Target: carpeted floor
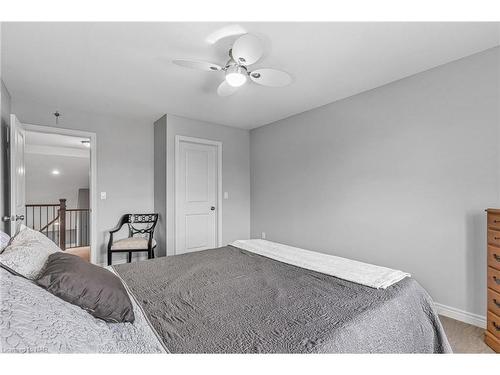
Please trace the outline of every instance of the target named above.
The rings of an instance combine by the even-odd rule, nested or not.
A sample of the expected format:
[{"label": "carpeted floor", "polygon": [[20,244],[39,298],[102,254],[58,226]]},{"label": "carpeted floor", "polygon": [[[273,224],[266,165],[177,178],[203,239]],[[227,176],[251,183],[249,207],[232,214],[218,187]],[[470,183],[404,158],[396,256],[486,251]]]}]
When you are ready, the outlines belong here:
[{"label": "carpeted floor", "polygon": [[494,353],[492,349],[484,343],[484,329],[471,325],[447,317],[439,316],[449,341],[454,353]]}]

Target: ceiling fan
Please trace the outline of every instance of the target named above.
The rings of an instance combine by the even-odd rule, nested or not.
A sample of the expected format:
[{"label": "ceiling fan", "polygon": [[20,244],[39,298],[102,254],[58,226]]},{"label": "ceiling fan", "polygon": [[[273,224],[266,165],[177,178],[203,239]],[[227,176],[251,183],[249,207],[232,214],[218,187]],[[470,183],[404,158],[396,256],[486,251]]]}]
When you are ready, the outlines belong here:
[{"label": "ceiling fan", "polygon": [[217,91],[218,95],[223,96],[228,96],[234,93],[242,86],[250,80],[260,85],[272,87],[283,87],[289,85],[292,80],[291,76],[286,72],[279,70],[268,68],[262,68],[254,70],[249,70],[249,65],[255,64],[262,56],[264,51],[260,39],[254,35],[250,34],[244,34],[237,39],[229,51],[229,59],[224,66],[204,61],[183,59],[172,60],[179,66],[207,71],[220,72],[225,72],[225,80],[218,86]]}]

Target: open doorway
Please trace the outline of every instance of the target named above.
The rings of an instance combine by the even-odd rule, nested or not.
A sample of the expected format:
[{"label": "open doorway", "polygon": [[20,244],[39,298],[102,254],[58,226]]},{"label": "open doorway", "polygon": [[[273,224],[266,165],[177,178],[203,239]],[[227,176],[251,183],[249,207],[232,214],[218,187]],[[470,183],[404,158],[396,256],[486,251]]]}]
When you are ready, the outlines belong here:
[{"label": "open doorway", "polygon": [[24,124],[25,134],[24,159],[25,181],[25,214],[24,225],[41,232],[65,251],[79,256],[87,260],[96,263],[93,229],[94,213],[92,209],[95,178],[94,155],[95,135],[77,131]]}]

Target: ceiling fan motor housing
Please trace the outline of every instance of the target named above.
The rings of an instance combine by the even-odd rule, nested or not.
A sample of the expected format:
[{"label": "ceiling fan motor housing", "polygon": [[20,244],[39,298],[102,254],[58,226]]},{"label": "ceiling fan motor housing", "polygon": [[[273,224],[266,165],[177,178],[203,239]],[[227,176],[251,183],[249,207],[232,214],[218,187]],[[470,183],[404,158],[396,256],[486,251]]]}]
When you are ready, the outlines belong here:
[{"label": "ceiling fan motor housing", "polygon": [[243,61],[236,61],[232,54],[232,49],[229,49],[229,55],[230,59],[227,62],[224,68],[224,70],[226,70],[234,66],[236,66],[240,67],[244,69],[246,74],[249,74],[247,68],[245,64],[244,64],[244,58],[240,58],[239,60],[243,60]]}]

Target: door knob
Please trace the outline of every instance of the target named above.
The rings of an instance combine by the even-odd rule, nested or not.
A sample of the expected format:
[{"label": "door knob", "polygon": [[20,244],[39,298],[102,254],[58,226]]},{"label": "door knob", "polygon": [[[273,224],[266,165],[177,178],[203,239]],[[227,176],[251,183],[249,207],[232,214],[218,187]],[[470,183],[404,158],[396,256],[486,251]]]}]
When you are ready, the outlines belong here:
[{"label": "door knob", "polygon": [[15,221],[22,221],[26,218],[25,217],[24,215],[18,215],[14,216],[6,216],[2,217],[2,221],[5,222],[13,221],[15,218]]},{"label": "door knob", "polygon": [[210,210],[213,211],[215,210],[215,206],[211,206]]}]

